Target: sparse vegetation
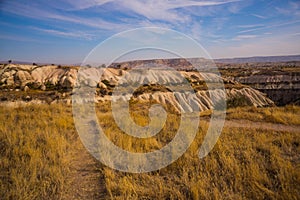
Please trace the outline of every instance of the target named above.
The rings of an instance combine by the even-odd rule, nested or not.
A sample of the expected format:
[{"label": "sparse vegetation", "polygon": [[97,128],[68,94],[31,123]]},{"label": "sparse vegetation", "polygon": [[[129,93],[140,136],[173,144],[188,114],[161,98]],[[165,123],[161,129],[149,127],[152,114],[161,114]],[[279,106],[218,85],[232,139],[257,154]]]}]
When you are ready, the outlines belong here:
[{"label": "sparse vegetation", "polygon": [[251,105],[251,101],[247,98],[244,96],[238,96],[234,98],[229,98],[226,103],[227,104],[227,108],[233,108],[240,107],[249,106]]},{"label": "sparse vegetation", "polygon": [[[206,133],[208,125],[207,121],[201,121],[199,130],[196,138],[186,153],[179,159],[168,167],[150,173],[134,174],[119,172],[99,164],[99,172],[105,181],[106,198],[117,199],[238,199],[298,199],[300,195],[300,170],[299,166],[300,140],[299,134],[282,131],[263,130],[256,128],[225,127],[218,142],[210,154],[202,160],[198,159],[198,150]],[[76,135],[71,113],[71,107],[60,105],[34,105],[25,107],[14,108],[10,107],[0,107],[0,158],[0,193],[2,199],[63,199],[66,192],[72,186],[69,176],[73,169],[70,162],[71,156],[79,156],[84,150],[77,147],[80,142]],[[180,121],[180,117],[167,108],[169,112],[166,126],[157,136],[147,139],[137,139],[122,133],[114,123],[110,109],[110,104],[102,103],[97,106],[98,115],[108,137],[117,145],[129,151],[140,152],[146,152],[160,148],[171,140],[176,132]],[[233,108],[228,110],[228,119],[244,119],[256,121],[299,125],[299,117],[300,108],[296,106],[288,106],[280,108]],[[132,102],[139,106],[133,106],[132,116],[137,124],[144,125],[148,123],[148,106]],[[101,184],[100,180],[92,184]]]},{"label": "sparse vegetation", "polygon": [[[292,182],[300,183],[299,168],[299,143],[300,138],[294,133],[269,131],[257,129],[234,128],[226,127],[223,132],[218,142],[211,153],[205,158],[200,160],[197,155],[208,126],[208,122],[201,122],[199,131],[195,140],[187,152],[178,160],[166,168],[151,173],[137,174],[118,172],[105,167],[103,172],[105,176],[106,187],[112,199],[151,199],[155,198],[164,199],[204,199],[208,198],[217,199],[238,199],[245,198],[296,199],[300,195],[298,191],[300,188]],[[169,141],[174,136],[169,133],[175,131],[179,123],[175,115],[168,116],[166,127],[170,127],[160,132],[160,142],[156,142],[151,139],[146,141],[139,141],[138,139],[128,138],[113,125],[111,125],[112,120],[109,113],[102,116],[102,123],[103,127],[107,127],[106,132],[111,140],[116,144],[129,151],[141,151],[136,148],[142,146],[143,152],[148,152],[164,145],[163,141]],[[282,114],[290,112],[300,112],[298,107],[291,108],[277,108]],[[144,124],[145,117],[138,117],[143,112],[139,111],[135,117],[137,123]],[[274,108],[261,108],[260,112],[268,113],[274,110]],[[175,127],[170,124],[178,124]],[[236,108],[237,112],[241,108]]]},{"label": "sparse vegetation", "polygon": [[67,188],[66,176],[69,171],[69,160],[68,156],[70,149],[74,148],[73,143],[76,134],[73,127],[72,119],[67,109],[60,105],[56,106],[42,105],[33,105],[35,106],[22,107],[18,108],[0,107],[0,171],[0,193],[1,199],[60,199]]},{"label": "sparse vegetation", "polygon": [[300,125],[300,108],[299,106],[291,105],[286,105],[288,106],[280,107],[261,108],[249,107],[241,107],[230,109],[227,112],[227,119],[239,119],[237,120],[243,119],[260,122],[267,122],[284,124],[291,125]]}]

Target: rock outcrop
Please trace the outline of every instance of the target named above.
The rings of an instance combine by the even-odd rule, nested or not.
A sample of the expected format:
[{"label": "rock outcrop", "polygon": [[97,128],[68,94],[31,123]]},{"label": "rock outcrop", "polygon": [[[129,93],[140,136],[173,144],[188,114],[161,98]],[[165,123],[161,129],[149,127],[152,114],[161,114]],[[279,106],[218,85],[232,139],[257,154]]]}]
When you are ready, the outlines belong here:
[{"label": "rock outcrop", "polygon": [[[81,87],[80,83],[95,89],[96,98],[92,98],[97,102],[110,100],[117,101],[127,101],[131,98],[141,101],[153,101],[164,104],[172,104],[177,111],[192,111],[196,106],[202,111],[217,107],[217,103],[222,99],[227,98],[227,101],[234,102],[236,99],[245,101],[246,105],[250,105],[258,107],[273,105],[273,102],[262,93],[249,87],[241,85],[235,82],[220,77],[213,73],[200,73],[192,71],[179,71],[163,69],[141,69],[128,71],[128,70],[112,68],[95,68],[87,67],[83,68],[78,72],[79,67],[63,67],[48,65],[44,66],[26,65],[18,65],[11,64],[0,67],[0,89],[8,91],[22,88],[26,94],[25,98],[31,90],[38,90],[42,94],[47,94],[49,97],[40,98],[40,100],[49,102],[70,101],[71,89],[75,87]],[[130,94],[126,93],[118,94],[112,100],[110,96],[114,95],[115,88],[121,86],[125,89],[130,87],[135,84],[134,88],[141,91]],[[187,90],[186,84],[196,93],[192,97]],[[222,82],[226,82],[226,87],[224,91],[219,87]],[[65,92],[64,95],[55,92],[55,95],[49,92],[54,90]],[[39,98],[34,92],[34,97],[30,97],[29,101]],[[166,85],[165,88],[158,85]],[[79,81],[76,83],[77,77]]]},{"label": "rock outcrop", "polygon": [[[269,106],[275,104],[271,100],[265,97],[265,95],[258,91],[250,88],[245,88],[241,89],[230,89],[222,90],[218,89],[210,91],[197,91],[194,96],[188,93],[183,92],[181,93],[165,92],[145,93],[133,98],[142,102],[146,102],[150,100],[163,104],[168,104],[173,105],[177,112],[189,112],[193,111],[195,106],[197,106],[199,111],[203,111],[211,109],[216,108],[217,104],[221,99],[226,98],[230,101],[241,98],[245,101],[245,105],[258,107],[262,107]],[[125,95],[123,96],[116,97],[112,100],[117,101],[129,101],[131,97],[130,95]],[[212,98],[215,98],[213,102]]]},{"label": "rock outcrop", "polygon": [[0,84],[2,87],[13,88],[24,87],[27,85],[31,85],[31,87],[41,88],[44,84],[49,87],[52,86],[57,86],[63,88],[72,88],[74,85],[76,80],[77,70],[76,68],[62,68],[58,66],[52,66],[48,65],[44,66],[28,65],[19,65],[9,64],[0,68]]},{"label": "rock outcrop", "polygon": [[284,105],[295,102],[300,100],[300,73],[294,72],[276,72],[278,73],[268,74],[265,73],[261,74],[256,74],[249,76],[234,77],[234,80],[243,84],[248,85],[264,93],[266,93],[269,98],[276,102],[277,105]]}]

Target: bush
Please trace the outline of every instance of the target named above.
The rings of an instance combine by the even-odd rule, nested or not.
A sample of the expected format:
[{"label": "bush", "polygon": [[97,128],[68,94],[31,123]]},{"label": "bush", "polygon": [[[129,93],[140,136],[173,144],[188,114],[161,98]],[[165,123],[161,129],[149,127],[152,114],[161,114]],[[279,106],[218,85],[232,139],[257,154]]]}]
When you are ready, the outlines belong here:
[{"label": "bush", "polygon": [[250,100],[247,97],[243,96],[239,96],[237,97],[233,97],[233,98],[231,97],[227,99],[227,108],[234,108],[239,107],[250,106],[252,105]]}]

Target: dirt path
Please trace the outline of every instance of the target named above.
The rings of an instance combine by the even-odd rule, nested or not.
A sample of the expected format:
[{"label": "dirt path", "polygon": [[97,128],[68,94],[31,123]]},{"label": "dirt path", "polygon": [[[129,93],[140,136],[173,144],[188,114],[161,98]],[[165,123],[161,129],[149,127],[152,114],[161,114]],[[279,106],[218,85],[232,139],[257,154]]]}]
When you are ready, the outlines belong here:
[{"label": "dirt path", "polygon": [[68,180],[72,183],[68,185],[72,186],[66,190],[68,191],[64,194],[63,199],[69,200],[73,199],[78,200],[107,199],[107,195],[105,187],[104,177],[101,171],[102,166],[96,159],[92,157],[84,147],[80,143],[80,147],[76,149],[72,156],[71,167],[71,172]]},{"label": "dirt path", "polygon": [[[66,193],[64,194],[63,199],[88,199],[86,200],[95,199],[107,199],[108,196],[105,188],[105,184],[103,175],[101,171],[102,165],[94,158],[87,151],[79,141],[78,147],[74,151],[71,160],[71,172],[69,180],[71,183],[71,188],[68,188]],[[227,128],[233,127],[236,128],[252,128],[258,129],[278,131],[284,131],[291,132],[300,133],[300,126],[290,125],[278,124],[263,122],[257,122],[246,120],[234,120],[226,120],[224,127]],[[209,119],[204,119],[207,121]]]}]

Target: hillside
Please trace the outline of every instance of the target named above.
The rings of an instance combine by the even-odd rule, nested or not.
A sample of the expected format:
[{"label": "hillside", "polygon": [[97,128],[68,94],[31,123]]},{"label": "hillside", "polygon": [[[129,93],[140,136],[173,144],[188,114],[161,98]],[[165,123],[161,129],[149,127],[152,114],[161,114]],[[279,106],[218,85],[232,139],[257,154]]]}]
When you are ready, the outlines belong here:
[{"label": "hillside", "polygon": [[220,63],[229,63],[233,64],[238,63],[256,63],[277,62],[285,62],[300,61],[300,55],[289,55],[285,56],[260,56],[248,57],[230,58],[219,59],[215,59],[215,62]]},{"label": "hillside", "polygon": [[[299,84],[300,70],[300,62],[294,61],[292,62],[242,63],[235,64],[217,63],[220,72],[227,91],[228,96],[232,96],[230,90],[242,89],[249,85],[247,91],[253,92],[253,88],[268,95],[266,96],[278,105],[284,105],[299,102],[300,88]],[[11,64],[4,64],[0,66],[0,88],[2,92],[2,100],[14,100],[14,96],[18,99],[24,99],[28,96],[28,99],[36,99],[37,93],[42,94],[39,99],[43,101],[51,102],[58,99],[67,99],[69,93],[72,89],[75,83],[77,74],[79,67],[72,67],[56,65],[33,65]],[[126,74],[129,69],[141,66],[154,65],[167,66],[178,71],[190,81],[194,89],[198,92],[205,90],[206,86],[203,80],[195,70],[191,63],[203,66],[207,65],[210,66],[211,62],[201,59],[192,59],[188,60],[182,59],[158,59],[154,60],[141,60],[118,63],[114,63],[107,68],[100,79],[92,84],[97,87],[98,99],[100,102],[102,96],[108,96],[102,99],[107,99],[111,94],[120,77]],[[24,90],[28,91],[30,95],[25,95],[21,92],[8,92],[11,90],[15,91]],[[205,66],[202,73],[212,74],[215,72],[205,72]],[[162,77],[156,77],[152,82],[158,81]],[[245,96],[247,92],[244,89],[240,91]],[[262,106],[263,104],[254,101],[254,104]],[[165,72],[162,79],[166,79],[167,76]],[[174,81],[170,76],[168,81]],[[90,73],[95,73],[91,69]]]},{"label": "hillside", "polygon": [[[189,82],[197,96],[193,103],[197,105],[201,111],[205,111],[214,107],[216,103],[211,100],[210,95],[217,99],[227,97],[228,102],[238,102],[235,104],[250,105],[261,107],[273,105],[273,102],[262,93],[249,87],[242,85],[237,82],[222,78],[213,73],[200,73],[193,71],[180,71],[176,73],[165,70],[148,69],[148,74],[140,76],[143,71],[137,73],[138,78],[135,83],[141,85],[133,94],[133,99],[142,100],[153,100],[159,103],[170,102],[178,112],[183,108],[178,105],[178,98],[182,99],[187,102],[187,94],[185,90],[185,80]],[[44,102],[48,103],[57,102],[71,102],[71,92],[75,85],[78,71],[78,67],[63,67],[48,65],[44,66],[8,64],[10,65],[3,65],[0,74],[0,82],[1,94],[0,98],[2,102],[20,101],[41,103]],[[117,85],[122,85],[122,80],[136,79],[130,72],[124,69],[106,68],[87,68],[80,71],[88,83],[88,87],[95,87],[96,96],[95,101],[98,102],[109,100],[114,90]],[[123,94],[114,98],[121,100],[129,100],[131,94]],[[218,85],[221,80],[225,83],[225,91]],[[170,87],[164,88],[158,84],[165,85],[171,83]],[[178,90],[175,97],[172,89]],[[192,110],[189,105],[185,109]],[[207,83],[210,85],[209,91]],[[236,103],[231,103],[231,106]]]},{"label": "hillside", "polygon": [[[272,64],[268,63],[263,66],[240,64],[218,64],[222,77],[213,72],[198,72],[188,69],[185,64],[178,66],[175,72],[169,69],[144,69],[128,70],[129,63],[123,63],[118,67],[100,68],[83,67],[79,73],[79,67],[73,66],[5,64],[0,67],[0,176],[0,196],[4,199],[141,199],[254,199],[296,199],[300,197],[299,157],[300,107],[293,105],[278,107],[260,90],[271,88],[277,91],[291,87],[296,87],[298,83],[298,65],[282,63]],[[83,144],[83,140],[79,136],[74,123],[74,112],[71,100],[86,104],[92,99],[99,124],[110,141],[117,146],[130,152],[139,153],[153,152],[166,146],[176,135],[180,125],[183,112],[195,112],[194,108],[199,107],[201,119],[193,142],[183,155],[167,167],[147,173],[126,173],[111,169],[94,158]],[[157,135],[147,138],[134,137],[125,133],[117,124],[112,111],[112,102],[124,102],[130,102],[130,116],[137,125],[144,126],[150,123],[149,106],[155,103],[161,103],[167,111],[166,122]],[[226,120],[220,137],[211,152],[204,158],[199,158],[199,148],[202,144],[210,123],[212,109],[219,110],[218,101],[212,101],[211,97],[218,99],[227,97]],[[75,90],[81,87],[93,92],[91,96],[79,99],[73,98]],[[195,92],[195,98],[191,98],[185,89],[186,82]],[[160,63],[174,62],[174,66],[180,61],[165,60]],[[135,89],[131,97],[126,89]],[[154,126],[161,121],[153,120]],[[219,83],[224,82],[224,91]],[[141,61],[133,61],[138,65]],[[175,94],[172,89],[179,90]],[[76,83],[77,78],[82,81]],[[172,152],[177,152],[175,147]]]},{"label": "hillside", "polygon": [[[228,110],[226,123],[218,142],[208,156],[202,159],[198,158],[198,149],[202,143],[209,124],[208,116],[202,116],[195,140],[185,154],[172,164],[165,168],[148,173],[135,174],[120,172],[105,166],[93,158],[82,144],[75,129],[72,114],[72,107],[64,104],[39,104],[16,107],[9,107],[0,105],[0,175],[0,194],[2,199],[95,199],[202,199],[206,198],[217,199],[300,199],[300,179],[299,172],[300,156],[299,120],[300,108],[295,106],[267,108],[236,108]],[[131,137],[123,133],[114,122],[109,103],[100,103],[96,108],[100,123],[109,139],[121,148],[134,152],[149,152],[162,147],[172,139],[180,122],[180,117],[174,113],[169,113],[166,125],[157,137],[142,139]],[[143,105],[139,104],[133,113],[133,117],[138,124],[147,124],[147,114]]]}]

